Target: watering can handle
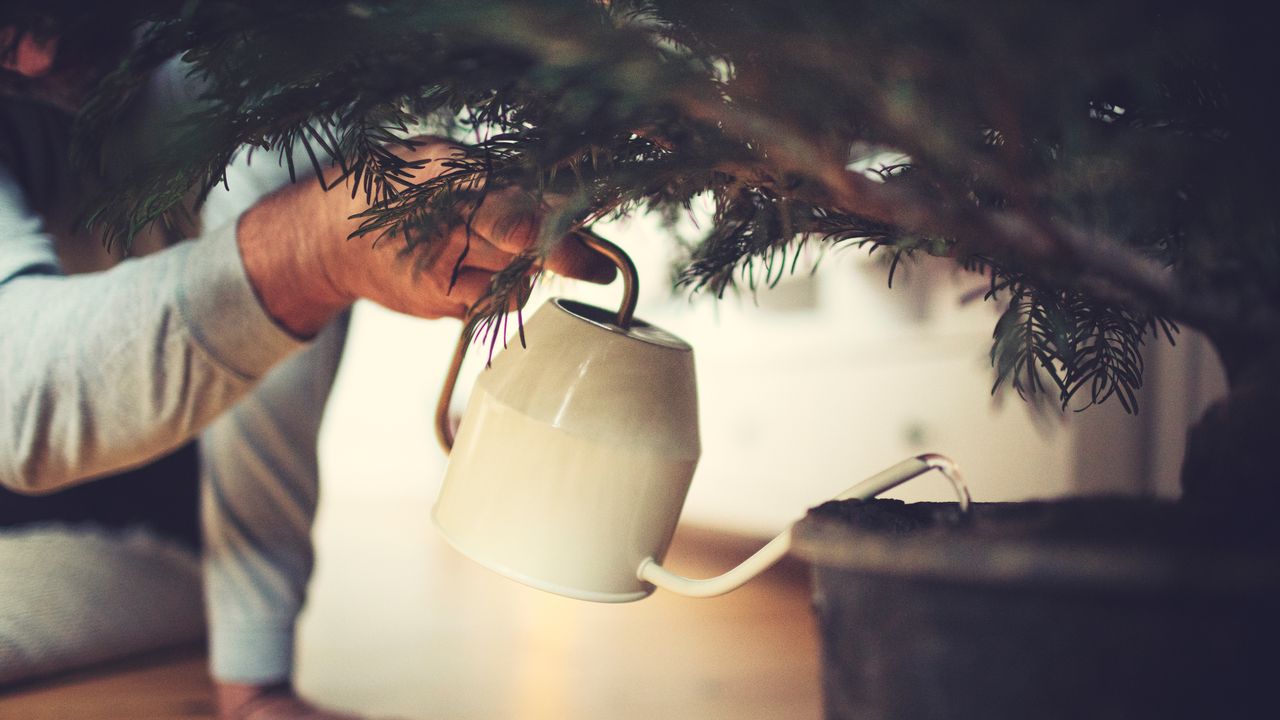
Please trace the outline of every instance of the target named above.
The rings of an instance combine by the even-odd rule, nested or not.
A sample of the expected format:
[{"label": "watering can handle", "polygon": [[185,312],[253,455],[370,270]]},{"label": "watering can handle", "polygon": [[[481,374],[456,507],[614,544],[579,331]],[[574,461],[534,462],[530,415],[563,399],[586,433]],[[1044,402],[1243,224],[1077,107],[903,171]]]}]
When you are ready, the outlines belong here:
[{"label": "watering can handle", "polygon": [[[623,300],[615,318],[615,324],[622,329],[630,328],[639,294],[638,273],[632,260],[621,248],[586,228],[582,228],[572,234],[589,248],[603,255],[617,266],[623,280]],[[437,439],[447,456],[454,445],[454,434],[449,415],[449,410],[453,394],[470,339],[471,324],[469,315],[464,321],[462,330],[436,407],[435,426]]]},{"label": "watering can handle", "polygon": [[[730,571],[711,579],[691,579],[669,572],[651,557],[642,561],[637,571],[637,577],[658,587],[689,597],[711,597],[732,591],[778,562],[790,549],[794,523],[751,556]],[[833,499],[838,500],[856,499],[867,500],[933,469],[937,469],[947,478],[956,494],[961,512],[968,513],[971,498],[959,469],[953,461],[943,455],[925,454],[899,463],[853,486]]]}]

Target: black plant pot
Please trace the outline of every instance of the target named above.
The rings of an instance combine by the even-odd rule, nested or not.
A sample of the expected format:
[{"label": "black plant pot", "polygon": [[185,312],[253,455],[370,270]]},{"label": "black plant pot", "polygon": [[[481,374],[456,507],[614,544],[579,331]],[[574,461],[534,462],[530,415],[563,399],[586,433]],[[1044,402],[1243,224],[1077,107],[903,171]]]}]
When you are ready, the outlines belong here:
[{"label": "black plant pot", "polygon": [[829,720],[1001,720],[1280,717],[1275,685],[1280,667],[1280,558],[1267,540],[1207,531],[1175,505],[1123,500],[975,505],[969,518],[960,519],[954,505],[832,502],[812,511],[796,528],[795,550],[812,565],[815,607],[823,637],[825,708]]}]

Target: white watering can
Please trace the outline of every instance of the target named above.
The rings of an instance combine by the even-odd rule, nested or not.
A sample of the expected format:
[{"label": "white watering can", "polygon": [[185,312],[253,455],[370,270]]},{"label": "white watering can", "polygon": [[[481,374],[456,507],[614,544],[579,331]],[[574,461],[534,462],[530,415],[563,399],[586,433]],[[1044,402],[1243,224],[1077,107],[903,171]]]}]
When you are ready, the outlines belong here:
[{"label": "white watering can", "polygon": [[[455,440],[447,412],[469,339],[465,327],[437,407],[437,434],[450,459],[432,519],[450,544],[480,565],[532,587],[583,600],[618,603],[642,599],[659,587],[688,596],[707,597],[730,592],[780,560],[791,546],[790,527],[732,570],[711,579],[688,579],[661,566],[677,524],[700,453],[695,374],[692,348],[678,337],[633,317],[638,285],[634,264],[618,247],[584,231],[578,236],[617,265],[624,279],[624,303],[617,313],[565,299],[548,300],[524,325],[528,345],[513,345],[499,353],[478,379]],[[938,469],[953,485],[962,510],[968,510],[969,495],[956,465],[943,455],[925,454],[904,461],[851,487],[835,499],[869,499],[932,469]]]}]

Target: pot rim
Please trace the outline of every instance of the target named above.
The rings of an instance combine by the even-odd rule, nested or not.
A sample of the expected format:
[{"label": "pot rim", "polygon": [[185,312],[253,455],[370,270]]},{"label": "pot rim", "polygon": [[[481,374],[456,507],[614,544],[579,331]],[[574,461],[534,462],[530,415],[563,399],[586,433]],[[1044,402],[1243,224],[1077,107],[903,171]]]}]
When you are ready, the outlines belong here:
[{"label": "pot rim", "polygon": [[814,566],[864,574],[968,584],[1164,592],[1169,590],[1190,591],[1206,595],[1274,595],[1280,592],[1280,564],[1275,553],[1262,548],[1199,546],[1128,542],[1039,540],[1023,537],[1003,537],[994,533],[968,534],[959,529],[944,531],[925,529],[918,533],[893,535],[857,528],[842,519],[811,513],[793,528],[793,552]]}]

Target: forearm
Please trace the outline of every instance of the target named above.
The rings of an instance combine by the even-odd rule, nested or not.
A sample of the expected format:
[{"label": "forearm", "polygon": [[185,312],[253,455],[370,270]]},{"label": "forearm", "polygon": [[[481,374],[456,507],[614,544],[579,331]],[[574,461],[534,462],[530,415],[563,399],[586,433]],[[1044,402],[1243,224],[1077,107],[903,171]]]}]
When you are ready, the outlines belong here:
[{"label": "forearm", "polygon": [[36,493],[140,464],[183,443],[238,400],[267,369],[301,344],[264,314],[246,275],[230,227],[203,240],[186,243],[157,254],[124,263],[108,272],[77,276],[25,275],[0,286],[0,465],[0,484]]}]

